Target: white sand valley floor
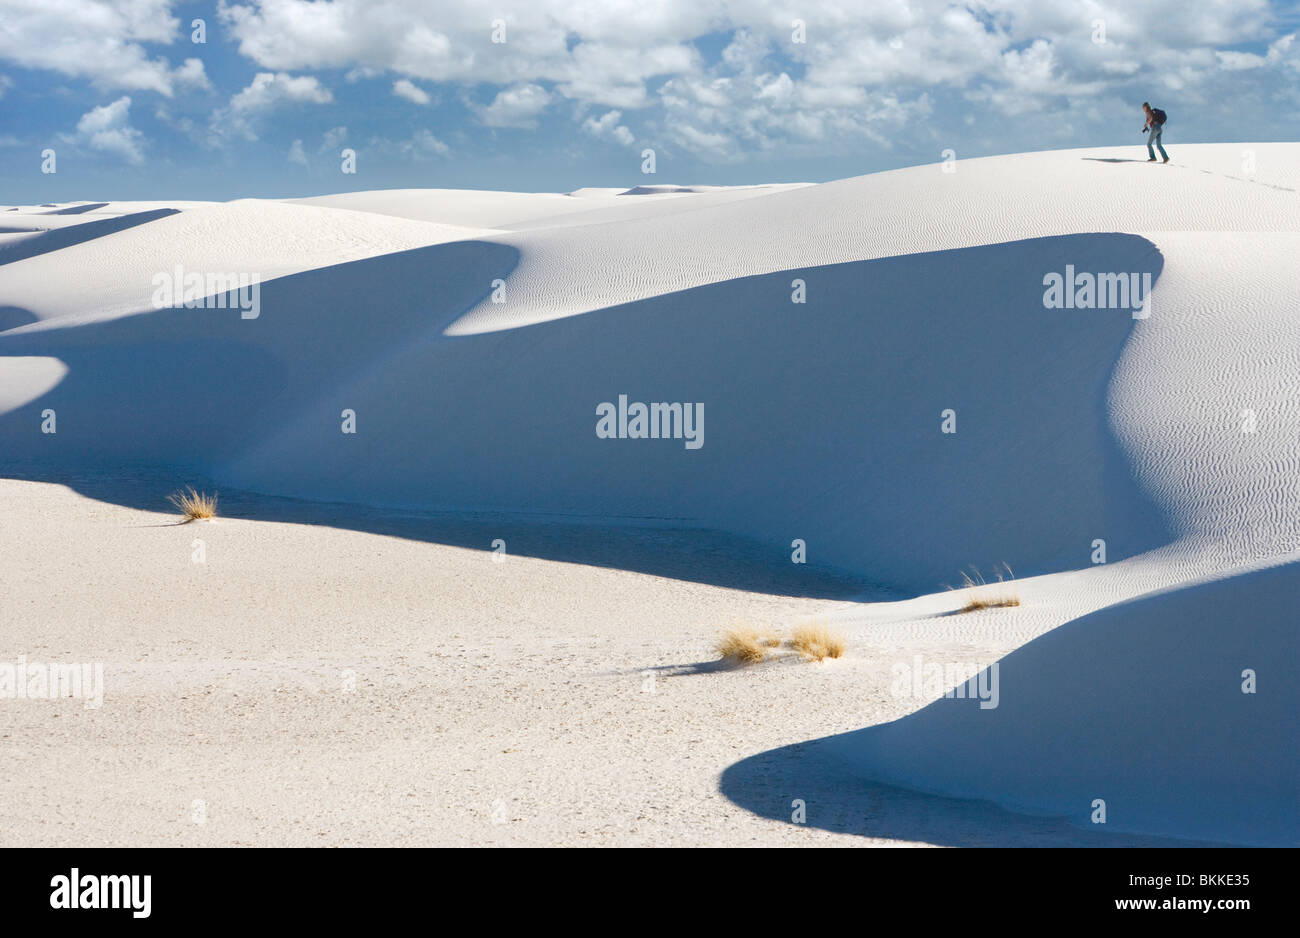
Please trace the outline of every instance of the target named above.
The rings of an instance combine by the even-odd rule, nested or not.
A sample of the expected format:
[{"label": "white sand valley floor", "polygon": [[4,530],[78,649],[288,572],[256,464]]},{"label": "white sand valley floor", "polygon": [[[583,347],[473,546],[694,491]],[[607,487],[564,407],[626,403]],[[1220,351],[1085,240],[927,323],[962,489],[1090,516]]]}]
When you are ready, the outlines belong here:
[{"label": "white sand valley floor", "polygon": [[[0,525],[0,660],[103,662],[105,702],[0,701],[0,739],[14,768],[0,784],[5,843],[897,844],[1295,843],[1300,835],[1295,587],[1300,576],[1300,144],[1182,145],[1168,167],[1133,160],[1135,148],[1035,153],[918,167],[812,186],[584,190],[568,195],[426,191],[356,193],[305,200],[22,207],[0,219]],[[719,669],[711,644],[734,621],[788,629],[818,618],[848,636],[844,659]],[[595,406],[624,392],[636,400],[705,403],[704,442],[597,438]],[[1154,285],[1147,319],[1126,310],[1045,309],[1043,275],[1066,268],[1147,274]],[[260,315],[247,320],[232,308],[154,309],[153,276],[176,268],[257,274]],[[1000,670],[998,707],[896,689],[919,661]],[[1014,567],[1021,606],[955,615],[966,595],[942,591],[966,565]],[[212,524],[170,525],[163,496],[189,481],[222,488],[227,516]],[[810,564],[788,563],[794,538],[807,542]],[[357,435],[340,434],[342,411],[356,414]],[[40,433],[46,409],[57,412],[58,433]],[[806,802],[806,824],[790,823],[795,799]],[[949,407],[959,432],[939,432]]]},{"label": "white sand valley floor", "polygon": [[[1166,844],[1170,841],[1078,830],[1058,820],[1024,818],[982,803],[914,795],[778,754],[757,783],[741,782],[748,804],[741,807],[719,790],[719,776],[738,761],[794,742],[899,716],[922,702],[891,697],[891,664],[904,654],[985,663],[1018,644],[995,638],[987,617],[965,617],[968,628],[881,642],[856,629],[845,658],[820,665],[778,662],[742,670],[717,669],[712,645],[721,627],[737,620],[787,630],[805,617],[852,609],[853,603],[760,594],[664,577],[518,556],[494,564],[491,552],[334,527],[361,521],[350,509],[297,506],[317,524],[235,519],[177,526],[173,515],[107,504],[43,482],[1,481],[6,644],[36,663],[78,657],[104,663],[104,706],[87,710],[81,700],[6,701],[0,724],[8,769],[0,785],[0,829],[4,845],[418,845],[770,845],[827,844],[1055,845]],[[796,797],[808,803],[808,825],[789,822]],[[667,541],[697,567],[718,561]],[[192,563],[194,539],[205,541],[206,563]],[[47,569],[56,556],[60,583]]]}]

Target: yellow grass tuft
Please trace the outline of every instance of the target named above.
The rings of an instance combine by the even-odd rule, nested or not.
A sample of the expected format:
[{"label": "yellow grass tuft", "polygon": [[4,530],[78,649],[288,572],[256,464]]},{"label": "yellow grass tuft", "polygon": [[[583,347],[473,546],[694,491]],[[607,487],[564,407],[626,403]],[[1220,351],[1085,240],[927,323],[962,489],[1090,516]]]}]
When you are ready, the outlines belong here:
[{"label": "yellow grass tuft", "polygon": [[967,612],[990,608],[1016,607],[1020,605],[1020,600],[1018,596],[1013,594],[994,596],[977,596],[970,598],[960,611]]},{"label": "yellow grass tuft", "polygon": [[972,567],[970,573],[962,572],[963,585],[959,588],[971,591],[966,603],[958,612],[968,612],[991,608],[1018,607],[1021,599],[1011,585],[1014,575],[1009,566],[1004,563],[1005,577],[1001,571],[997,572],[996,582],[992,583],[987,582],[977,569]]},{"label": "yellow grass tuft", "polygon": [[187,487],[187,491],[174,493],[167,498],[184,516],[186,521],[211,519],[215,517],[217,510],[217,492],[210,495],[196,492],[192,487]]},{"label": "yellow grass tuft", "polygon": [[[763,634],[752,628],[739,627],[726,630],[716,646],[716,650],[724,659],[728,659],[740,664],[754,664],[762,662],[767,657],[767,648],[774,647],[770,636]],[[779,645],[779,638],[774,642]]]},{"label": "yellow grass tuft", "polygon": [[796,627],[787,644],[806,658],[812,660],[821,661],[827,658],[839,658],[844,654],[845,642],[843,637],[821,623]]}]

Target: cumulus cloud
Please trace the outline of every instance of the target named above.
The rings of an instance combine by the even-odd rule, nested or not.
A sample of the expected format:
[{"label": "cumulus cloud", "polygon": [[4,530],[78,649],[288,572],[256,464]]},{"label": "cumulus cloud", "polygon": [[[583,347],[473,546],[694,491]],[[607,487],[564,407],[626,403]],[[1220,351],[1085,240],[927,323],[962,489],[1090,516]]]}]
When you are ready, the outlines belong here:
[{"label": "cumulus cloud", "polygon": [[567,97],[588,103],[626,109],[646,106],[648,99],[646,81],[653,77],[694,72],[699,64],[699,54],[692,47],[676,43],[647,47],[607,43],[583,42],[574,47],[571,59],[562,70],[563,78],[557,89]]},{"label": "cumulus cloud", "polygon": [[775,39],[740,30],[720,55],[718,63],[700,73],[670,78],[659,89],[662,118],[657,127],[658,137],[713,163],[738,162],[753,155],[781,148],[786,154],[815,153],[861,146],[867,139],[886,149],[893,147],[901,129],[931,114],[932,102],[926,91],[914,89],[910,94],[877,90],[870,92],[860,84],[824,74],[816,76],[807,68],[802,79],[795,79],[786,68],[775,69],[780,57]]},{"label": "cumulus cloud", "polygon": [[489,105],[481,110],[479,120],[488,127],[520,127],[529,128],[537,126],[537,118],[551,101],[551,96],[542,86],[532,83],[526,83],[513,86],[502,90]]},{"label": "cumulus cloud", "polygon": [[283,72],[273,73],[258,73],[250,84],[231,99],[231,110],[240,113],[255,113],[268,110],[281,102],[292,101],[304,101],[324,104],[332,100],[332,95],[314,76],[293,76]]},{"label": "cumulus cloud", "polygon": [[133,164],[143,163],[143,135],[129,124],[129,114],[132,99],[128,96],[123,96],[112,103],[94,108],[86,113],[79,119],[75,133],[64,138],[95,150],[115,155]]},{"label": "cumulus cloud", "polygon": [[[1117,93],[1145,76],[1189,94],[1208,95],[1204,69],[1251,71],[1295,62],[1287,44],[1263,53],[1226,48],[1268,36],[1273,14],[1265,0],[1153,0],[1137,5],[1119,0],[987,0],[962,6],[946,0],[874,0],[869,4],[806,0],[788,14],[765,0],[603,0],[598,4],[535,0],[506,14],[506,43],[495,43],[481,8],[432,0],[239,0],[220,3],[220,15],[242,54],[267,70],[344,68],[350,80],[395,73],[394,94],[422,105],[421,81],[493,86],[492,103],[476,109],[481,123],[495,127],[535,127],[542,112],[559,97],[570,100],[584,132],[624,142],[632,130],[600,124],[611,111],[648,113],[639,123],[688,149],[717,158],[741,146],[771,148],[779,140],[877,139],[887,146],[901,125],[928,112],[940,98],[965,112],[981,108],[1006,118],[1057,107],[1061,100]],[[706,56],[701,39],[731,35],[720,55]],[[1107,43],[1094,42],[1095,22],[1103,22]],[[803,36],[794,35],[793,16],[803,21]]]},{"label": "cumulus cloud", "polygon": [[174,78],[177,85],[204,88],[210,87],[210,83],[205,70],[204,63],[199,58],[187,58],[180,67],[175,70]]},{"label": "cumulus cloud", "polygon": [[628,127],[620,123],[622,112],[618,110],[612,110],[599,117],[589,117],[584,121],[582,126],[584,131],[596,137],[612,139],[625,146],[631,146],[634,142],[634,135]]},{"label": "cumulus cloud", "polygon": [[434,155],[444,157],[450,155],[450,147],[426,129],[421,129],[415,133],[406,150],[413,155]]},{"label": "cumulus cloud", "polygon": [[226,126],[249,139],[256,139],[256,128],[260,118],[272,110],[285,104],[300,103],[324,104],[333,100],[332,94],[313,76],[294,76],[283,72],[275,73],[263,72],[257,74],[249,85],[231,98],[228,106],[215,114],[213,119],[214,129],[220,129]]},{"label": "cumulus cloud", "polygon": [[399,156],[419,162],[435,158],[445,158],[450,156],[452,151],[450,147],[428,130],[423,128],[416,131],[409,139],[395,140],[383,137],[371,137],[366,144],[366,152],[392,156]]},{"label": "cumulus cloud", "polygon": [[1059,63],[1056,48],[1050,40],[1037,39],[1026,49],[1005,51],[1001,57],[1001,68],[992,74],[1001,81],[997,84],[985,84],[967,94],[968,100],[989,103],[1005,115],[1012,117],[1046,109],[1054,98],[1087,96],[1099,93],[1104,85],[1101,81],[1083,82],[1072,80],[1063,73]]},{"label": "cumulus cloud", "polygon": [[1284,64],[1293,69],[1300,69],[1300,58],[1291,51],[1295,45],[1296,33],[1290,33],[1271,43],[1264,55],[1234,51],[1215,51],[1221,68],[1231,71],[1251,70]]},{"label": "cumulus cloud", "polygon": [[144,44],[170,44],[180,36],[180,22],[172,13],[171,0],[61,0],[57,3],[5,3],[4,24],[0,32],[0,59],[26,68],[50,70],[69,77],[87,78],[101,88],[150,91],[170,97],[177,86],[205,84],[200,60],[190,59],[177,69],[163,56],[151,56]]},{"label": "cumulus cloud", "polygon": [[[459,84],[476,118],[487,127],[535,128],[547,110],[565,99],[581,132],[625,144],[632,139],[655,140],[713,159],[806,144],[852,149],[866,139],[893,147],[902,129],[940,109],[948,126],[979,126],[990,140],[1022,114],[1052,112],[1070,102],[1143,100],[1150,93],[1177,93],[1181,106],[1231,111],[1215,81],[1227,82],[1249,101],[1275,101],[1290,94],[1299,65],[1294,36],[1276,28],[1289,21],[1271,0],[1146,0],[1141,5],[1124,0],[880,0],[852,5],[836,0],[804,0],[788,10],[767,0],[600,0],[529,0],[488,16],[478,5],[429,0],[218,0],[218,19],[240,54],[259,69],[254,82],[219,110],[213,126],[254,138],[263,115],[287,103],[327,103],[332,97],[310,73],[337,69],[349,83],[383,78],[394,96],[423,107],[438,97],[432,83]],[[174,65],[152,48],[185,39],[174,4],[163,0],[62,0],[9,13],[0,36],[0,59],[86,77],[105,86],[173,93],[177,89],[210,86],[199,58]],[[494,42],[491,19],[499,14],[506,22],[506,42]],[[412,139],[405,141],[411,153],[438,154]],[[1095,41],[1099,21],[1107,41]],[[718,36],[730,37],[717,53]]]},{"label": "cumulus cloud", "polygon": [[400,79],[393,83],[392,90],[395,95],[419,105],[428,105],[431,100],[429,94],[408,79]]},{"label": "cumulus cloud", "polygon": [[267,70],[346,68],[350,79],[392,71],[409,79],[501,86],[556,85],[567,98],[614,107],[635,107],[647,104],[646,80],[689,68],[699,57],[688,41],[728,22],[722,0],[707,0],[702,4],[673,0],[652,4],[615,0],[578,6],[567,0],[537,0],[506,15],[506,43],[493,43],[489,17],[472,4],[449,5],[441,0],[334,0],[328,4],[303,0],[264,0],[219,5],[220,15],[242,54]]}]

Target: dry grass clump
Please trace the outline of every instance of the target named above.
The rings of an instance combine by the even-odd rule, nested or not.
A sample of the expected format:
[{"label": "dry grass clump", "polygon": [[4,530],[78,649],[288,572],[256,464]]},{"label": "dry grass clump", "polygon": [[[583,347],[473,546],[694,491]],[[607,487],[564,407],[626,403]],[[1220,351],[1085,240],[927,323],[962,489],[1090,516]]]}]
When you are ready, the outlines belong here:
[{"label": "dry grass clump", "polygon": [[844,637],[822,624],[811,624],[796,628],[786,645],[810,660],[822,661],[826,658],[838,658],[843,655],[845,647]]},{"label": "dry grass clump", "polygon": [[210,495],[196,492],[192,487],[187,487],[187,491],[174,493],[168,496],[169,501],[181,512],[186,521],[213,519],[217,511],[217,492]]},{"label": "dry grass clump", "polygon": [[991,608],[1015,607],[1020,605],[1020,599],[1011,583],[1015,578],[1010,566],[1004,563],[1005,575],[1000,571],[996,571],[996,582],[989,583],[976,568],[972,567],[970,573],[962,572],[963,585],[959,589],[967,589],[971,591],[966,603],[958,612],[968,612]]},{"label": "dry grass clump", "polygon": [[961,612],[967,612],[990,608],[1015,607],[1020,605],[1020,600],[1018,596],[1013,594],[994,596],[974,596],[962,607]]},{"label": "dry grass clump", "polygon": [[793,658],[789,651],[777,651],[784,647],[808,660],[822,661],[826,658],[837,658],[843,655],[845,648],[844,638],[824,625],[814,624],[795,628],[790,639],[784,640],[772,629],[759,629],[742,625],[730,628],[725,631],[715,647],[723,658],[742,665],[756,664],[770,659]]},{"label": "dry grass clump", "polygon": [[716,645],[717,652],[724,658],[743,664],[754,664],[762,662],[767,656],[767,649],[779,644],[779,638],[773,644],[767,636],[752,628],[738,627],[729,629],[725,632]]}]

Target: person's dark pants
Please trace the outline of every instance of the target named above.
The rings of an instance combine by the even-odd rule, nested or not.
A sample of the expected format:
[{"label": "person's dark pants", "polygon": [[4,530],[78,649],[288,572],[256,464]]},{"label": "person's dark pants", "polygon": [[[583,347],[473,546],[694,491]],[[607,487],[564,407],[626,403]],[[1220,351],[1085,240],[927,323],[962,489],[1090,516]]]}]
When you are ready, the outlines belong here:
[{"label": "person's dark pants", "polygon": [[1152,145],[1159,149],[1161,157],[1164,161],[1168,161],[1168,156],[1161,143],[1162,125],[1153,125],[1149,132],[1147,145],[1150,159],[1154,160],[1156,156]]}]

